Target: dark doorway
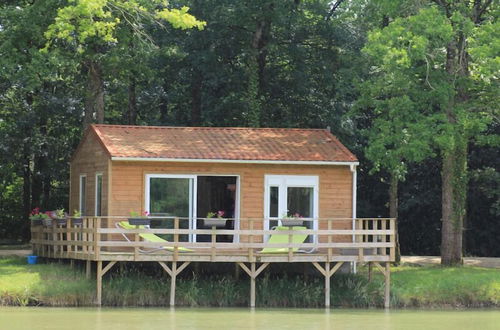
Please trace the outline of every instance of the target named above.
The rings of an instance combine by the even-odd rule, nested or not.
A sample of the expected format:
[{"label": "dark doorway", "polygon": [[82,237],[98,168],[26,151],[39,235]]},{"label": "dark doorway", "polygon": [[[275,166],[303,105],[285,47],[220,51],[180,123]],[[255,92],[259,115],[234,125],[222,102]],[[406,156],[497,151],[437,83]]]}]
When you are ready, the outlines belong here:
[{"label": "dark doorway", "polygon": [[[197,179],[197,229],[209,229],[213,227],[206,224],[205,218],[218,218],[227,219],[223,223],[217,226],[217,229],[234,229],[235,219],[236,186],[237,182],[237,177],[233,176],[198,176]],[[217,242],[233,242],[233,235],[217,235]],[[210,235],[197,235],[197,242],[208,242],[211,240]]]}]

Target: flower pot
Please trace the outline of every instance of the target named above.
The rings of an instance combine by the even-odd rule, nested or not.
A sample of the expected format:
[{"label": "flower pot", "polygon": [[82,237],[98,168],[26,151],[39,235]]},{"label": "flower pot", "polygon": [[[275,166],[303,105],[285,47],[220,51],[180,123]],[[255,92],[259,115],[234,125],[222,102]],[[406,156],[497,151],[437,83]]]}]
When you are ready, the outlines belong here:
[{"label": "flower pot", "polygon": [[130,225],[150,225],[150,219],[148,218],[128,218],[128,221]]},{"label": "flower pot", "polygon": [[204,223],[206,226],[213,227],[213,226],[218,227],[225,227],[226,221],[228,219],[219,219],[211,218],[209,219],[204,219]]},{"label": "flower pot", "polygon": [[282,219],[281,221],[283,226],[303,226],[304,221],[299,219]]},{"label": "flower pot", "polygon": [[72,224],[75,225],[82,225],[83,223],[83,218],[79,217],[80,218],[72,218],[71,221],[72,219]]},{"label": "flower pot", "polygon": [[52,225],[52,219],[50,218],[46,219],[41,220],[43,221],[43,225],[47,227],[53,226]]},{"label": "flower pot", "polygon": [[36,220],[31,220],[32,227],[33,226],[41,226],[43,223],[42,219],[34,219]]},{"label": "flower pot", "polygon": [[56,218],[56,221],[57,225],[66,225],[67,223],[67,218]]}]

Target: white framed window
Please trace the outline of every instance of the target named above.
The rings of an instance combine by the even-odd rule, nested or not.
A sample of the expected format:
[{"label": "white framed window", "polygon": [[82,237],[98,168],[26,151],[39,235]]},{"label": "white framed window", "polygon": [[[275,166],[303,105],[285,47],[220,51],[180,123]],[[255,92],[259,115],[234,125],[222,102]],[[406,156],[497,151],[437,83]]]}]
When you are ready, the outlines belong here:
[{"label": "white framed window", "polygon": [[[265,175],[264,207],[265,225],[266,230],[281,224],[281,219],[288,217],[293,217],[302,218],[308,220],[318,219],[319,215],[319,180],[318,176],[284,175]],[[318,230],[318,221],[304,221],[304,225],[310,229]],[[318,238],[315,235],[314,240]]]},{"label": "white framed window", "polygon": [[[235,221],[227,225],[231,228],[239,229],[240,224],[239,220],[240,210],[239,206],[240,194],[240,175],[224,174],[215,175],[211,174],[145,174],[145,191],[144,210],[148,212],[151,217],[164,218],[182,218],[187,220],[179,221],[180,229],[190,229],[205,228],[202,219],[206,217],[207,211],[225,210],[229,221]],[[194,235],[181,235],[180,240],[203,241],[203,234],[198,238]],[[160,224],[160,226],[172,226],[172,220]],[[236,242],[240,241],[238,235],[233,235],[231,241]],[[207,188],[209,192],[218,191],[221,195],[215,195],[207,194]],[[214,190],[210,190],[210,185],[207,180],[216,185]],[[206,200],[214,201],[215,206]],[[215,201],[210,199],[216,196]],[[221,193],[221,189],[226,192]]]},{"label": "white framed window", "polygon": [[86,174],[81,174],[79,177],[79,212],[80,210],[82,216],[86,216],[86,178],[87,180]]},{"label": "white framed window", "polygon": [[101,216],[102,214],[102,198],[103,178],[103,174],[101,173],[96,173],[95,178],[95,216]]},{"label": "white framed window", "polygon": [[[197,184],[196,183],[197,177],[195,175],[146,174],[145,204],[145,209],[151,217],[166,218],[170,218],[174,217],[182,218],[179,223],[180,229],[196,229],[196,205],[195,200]],[[196,241],[195,235],[181,235],[180,241]],[[165,223],[171,225],[171,221]]]}]

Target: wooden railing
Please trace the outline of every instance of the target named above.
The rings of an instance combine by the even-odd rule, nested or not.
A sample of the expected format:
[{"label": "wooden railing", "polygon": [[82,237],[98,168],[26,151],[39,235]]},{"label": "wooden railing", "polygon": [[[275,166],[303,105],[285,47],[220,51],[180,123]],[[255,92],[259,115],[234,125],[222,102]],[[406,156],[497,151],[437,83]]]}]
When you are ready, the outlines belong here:
[{"label": "wooden railing", "polygon": [[[67,225],[59,225],[55,222],[50,226],[31,226],[34,253],[40,256],[59,258],[74,258],[92,260],[102,260],[102,255],[117,254],[133,256],[133,260],[144,260],[145,256],[154,256],[166,252],[175,260],[197,255],[209,261],[221,261],[223,256],[245,256],[249,261],[264,257],[285,257],[289,261],[294,261],[296,256],[320,256],[327,261],[395,261],[395,219],[387,218],[300,219],[305,224],[301,227],[315,227],[319,229],[291,229],[286,230],[262,229],[265,222],[261,219],[238,219],[238,229],[219,229],[215,227],[199,229],[182,229],[188,227],[189,219],[183,218],[170,218],[152,219],[152,223],[162,220],[163,228],[145,228],[125,229],[114,225],[120,221],[126,221],[126,217],[86,217],[81,224],[75,225],[73,219],[68,219]],[[154,234],[168,238],[168,242],[153,242],[142,239],[140,234]],[[270,235],[283,235],[287,237],[286,243],[275,243],[269,242]],[[205,242],[185,241],[186,237],[204,235]],[[293,243],[294,235],[308,235],[308,239],[302,243]],[[279,253],[261,253],[265,248],[282,249]],[[222,238],[233,237],[232,242],[221,242]]]}]

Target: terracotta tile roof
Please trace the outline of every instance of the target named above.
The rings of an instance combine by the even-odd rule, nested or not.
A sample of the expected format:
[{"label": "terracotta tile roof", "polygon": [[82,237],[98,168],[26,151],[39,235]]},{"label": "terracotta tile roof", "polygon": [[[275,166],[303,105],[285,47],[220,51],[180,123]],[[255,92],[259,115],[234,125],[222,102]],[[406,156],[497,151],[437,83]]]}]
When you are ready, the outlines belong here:
[{"label": "terracotta tile roof", "polygon": [[90,129],[94,130],[111,157],[186,159],[232,160],[275,161],[303,161],[350,162],[357,161],[356,157],[334,136],[324,129],[250,128],[180,127],[125,126],[120,125],[91,125]]}]

